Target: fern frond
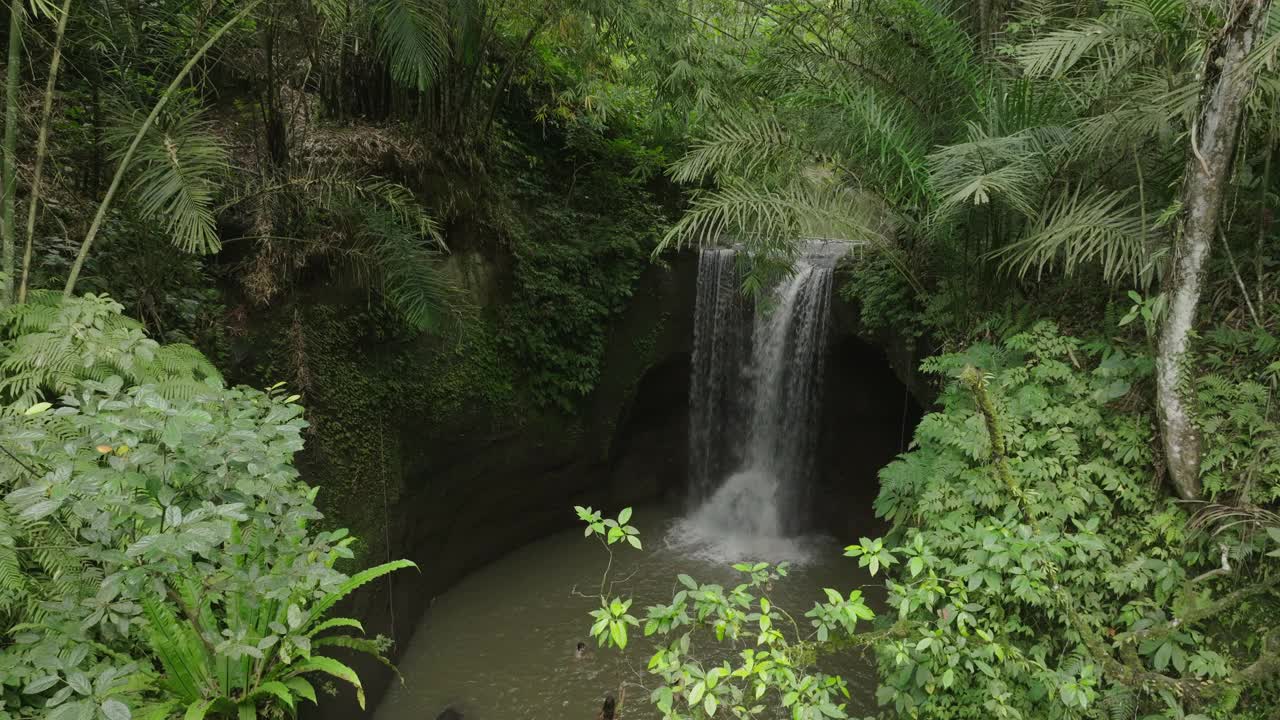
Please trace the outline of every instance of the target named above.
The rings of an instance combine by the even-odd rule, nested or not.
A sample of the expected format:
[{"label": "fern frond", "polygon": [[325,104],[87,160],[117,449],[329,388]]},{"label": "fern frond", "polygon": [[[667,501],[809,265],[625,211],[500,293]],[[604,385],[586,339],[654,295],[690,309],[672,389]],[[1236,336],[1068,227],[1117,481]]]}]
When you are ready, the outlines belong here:
[{"label": "fern frond", "polygon": [[156,378],[188,378],[198,381],[213,380],[221,384],[224,378],[209,359],[195,347],[184,343],[171,343],[159,347],[155,352],[154,357],[148,369],[148,374]]},{"label": "fern frond", "polygon": [[1137,694],[1130,688],[1121,685],[1117,685],[1107,689],[1101,701],[1101,706],[1105,710],[1106,716],[1109,720],[1133,720],[1137,715],[1139,708],[1139,699]]}]

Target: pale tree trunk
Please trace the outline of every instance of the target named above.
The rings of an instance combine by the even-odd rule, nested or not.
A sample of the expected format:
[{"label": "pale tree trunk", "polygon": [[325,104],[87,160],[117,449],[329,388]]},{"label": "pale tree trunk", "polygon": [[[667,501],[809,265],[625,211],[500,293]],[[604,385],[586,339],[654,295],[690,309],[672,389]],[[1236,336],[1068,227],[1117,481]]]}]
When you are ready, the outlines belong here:
[{"label": "pale tree trunk", "polygon": [[1193,400],[1181,385],[1187,368],[1190,333],[1194,329],[1205,264],[1217,229],[1224,193],[1229,181],[1246,101],[1255,81],[1243,62],[1264,29],[1271,0],[1236,0],[1231,6],[1227,22],[1207,49],[1199,111],[1191,133],[1191,145],[1182,188],[1182,214],[1174,241],[1173,256],[1164,283],[1167,305],[1161,323],[1156,359],[1158,412],[1168,472],[1175,491],[1184,499],[1195,499],[1201,495],[1200,469],[1202,442],[1194,417]]}]

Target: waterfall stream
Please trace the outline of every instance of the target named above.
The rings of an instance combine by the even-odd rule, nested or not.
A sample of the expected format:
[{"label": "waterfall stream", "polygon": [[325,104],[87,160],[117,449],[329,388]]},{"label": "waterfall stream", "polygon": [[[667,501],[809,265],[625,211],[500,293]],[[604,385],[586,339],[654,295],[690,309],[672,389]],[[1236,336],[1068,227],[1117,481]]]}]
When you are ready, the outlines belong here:
[{"label": "waterfall stream", "polygon": [[765,554],[761,559],[798,559],[804,554],[795,536],[801,533],[813,475],[833,271],[849,244],[833,242],[810,242],[790,275],[777,284],[769,295],[752,304],[740,291],[737,250],[709,249],[702,252],[699,266],[690,405],[690,514],[677,527],[676,543],[704,546],[714,554],[737,560]]}]

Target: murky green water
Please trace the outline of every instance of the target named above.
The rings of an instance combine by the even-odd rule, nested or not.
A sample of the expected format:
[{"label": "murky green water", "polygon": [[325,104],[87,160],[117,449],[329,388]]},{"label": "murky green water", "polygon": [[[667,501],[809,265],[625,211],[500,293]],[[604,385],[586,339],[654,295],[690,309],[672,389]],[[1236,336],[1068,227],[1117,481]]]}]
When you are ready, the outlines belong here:
[{"label": "murky green water", "polygon": [[[643,672],[653,645],[638,636],[624,652],[593,646],[584,659],[574,658],[576,642],[586,640],[591,621],[588,612],[596,607],[595,594],[608,556],[597,542],[584,539],[580,531],[568,531],[531,544],[476,572],[438,598],[417,631],[400,666],[406,685],[393,687],[377,711],[377,720],[432,720],[447,707],[457,708],[470,720],[561,720],[594,717],[606,693],[617,695],[625,684],[624,718],[658,718],[647,697],[655,682]],[[635,597],[634,615],[643,618],[645,606],[668,600],[677,589],[676,574],[686,572],[702,582],[737,583],[741,576],[713,555],[736,552],[733,545],[708,548],[689,540],[669,511],[654,507],[638,509],[632,521],[645,538],[645,550],[617,549],[613,576],[620,581],[615,592]],[[842,556],[842,541],[830,538],[748,544],[744,560],[775,560],[799,554],[809,557],[769,594],[772,600],[798,618],[823,596],[821,588],[863,589],[875,607],[882,593],[854,561]],[[855,716],[873,711],[875,679],[871,658],[848,653],[823,659],[822,670],[843,674],[854,696],[849,713]],[[736,653],[740,648],[724,647],[721,651]]]}]

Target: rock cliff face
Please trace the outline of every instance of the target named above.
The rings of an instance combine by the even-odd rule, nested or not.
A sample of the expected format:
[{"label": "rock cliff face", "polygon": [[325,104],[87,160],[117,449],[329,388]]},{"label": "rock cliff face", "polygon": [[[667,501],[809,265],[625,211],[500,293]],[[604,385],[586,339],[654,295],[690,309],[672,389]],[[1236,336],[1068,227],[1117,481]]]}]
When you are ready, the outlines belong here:
[{"label": "rock cliff face", "polygon": [[[640,277],[628,308],[612,322],[598,385],[573,414],[535,409],[518,399],[518,372],[485,337],[445,344],[383,336],[371,330],[363,297],[300,296],[290,311],[273,311],[243,340],[238,359],[244,378],[260,382],[290,378],[303,390],[313,428],[299,465],[308,481],[321,487],[320,504],[331,520],[362,538],[360,560],[370,563],[403,556],[417,562],[422,572],[402,572],[363,590],[345,610],[362,618],[369,634],[387,635],[402,649],[433,599],[468,572],[531,540],[573,524],[572,504],[614,508],[682,495],[687,461],[689,372],[697,266],[696,254],[683,254],[649,267]],[[927,390],[888,340],[859,338],[853,310],[836,307],[824,395],[819,522],[836,532],[869,534],[868,528],[849,528],[839,508],[875,499],[877,470],[903,448],[918,418],[918,397]],[[474,256],[457,260],[457,275],[481,306],[502,303],[503,262]],[[364,663],[359,667],[372,709],[392,677],[380,665]],[[323,717],[350,718],[361,715],[351,697],[324,704]],[[900,364],[892,366],[874,343],[881,343]]]}]

